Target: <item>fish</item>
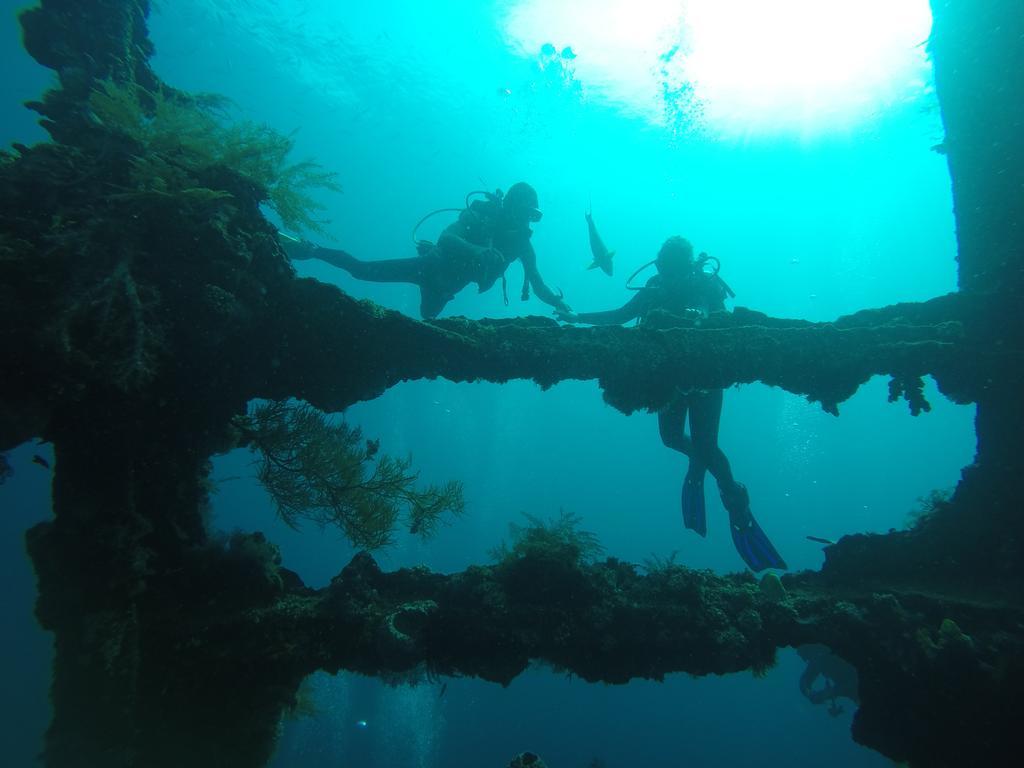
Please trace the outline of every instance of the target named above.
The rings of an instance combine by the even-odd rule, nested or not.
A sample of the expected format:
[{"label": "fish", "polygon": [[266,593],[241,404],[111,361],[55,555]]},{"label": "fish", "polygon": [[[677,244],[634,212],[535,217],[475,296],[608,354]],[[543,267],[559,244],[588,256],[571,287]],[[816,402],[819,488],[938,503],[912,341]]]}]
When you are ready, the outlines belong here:
[{"label": "fish", "polygon": [[50,468],[49,462],[43,457],[38,454],[34,454],[31,460],[34,463],[46,469]]},{"label": "fish", "polygon": [[827,545],[831,545],[835,544],[835,542],[826,538],[819,537],[810,535],[807,535],[806,538],[811,541]]},{"label": "fish", "polygon": [[593,261],[588,269],[600,268],[607,276],[612,276],[613,272],[613,258],[615,252],[607,249],[598,233],[592,217],[592,213],[589,210],[585,215],[588,227],[589,240]]}]

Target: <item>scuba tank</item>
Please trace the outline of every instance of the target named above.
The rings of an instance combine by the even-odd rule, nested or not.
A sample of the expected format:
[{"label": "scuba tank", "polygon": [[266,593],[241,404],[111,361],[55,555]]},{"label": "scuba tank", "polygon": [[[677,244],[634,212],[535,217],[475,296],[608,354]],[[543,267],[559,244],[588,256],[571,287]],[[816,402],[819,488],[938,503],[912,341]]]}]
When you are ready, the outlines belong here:
[{"label": "scuba tank", "polygon": [[486,200],[500,204],[504,196],[502,190],[498,189],[493,193],[482,190],[475,190],[468,193],[465,198],[465,203],[463,208],[446,207],[433,210],[424,215],[414,226],[411,233],[412,239],[418,250],[421,250],[421,244],[430,241],[422,241],[417,238],[417,233],[420,227],[429,219],[438,214],[448,212],[455,212],[460,214],[466,210],[470,210],[472,197],[478,195],[483,196]]}]

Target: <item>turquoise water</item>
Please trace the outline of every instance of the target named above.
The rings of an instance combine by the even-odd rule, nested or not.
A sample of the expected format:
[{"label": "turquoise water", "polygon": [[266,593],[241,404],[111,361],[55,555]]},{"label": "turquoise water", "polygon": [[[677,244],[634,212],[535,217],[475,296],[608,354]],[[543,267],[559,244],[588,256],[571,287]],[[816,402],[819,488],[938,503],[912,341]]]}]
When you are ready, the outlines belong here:
[{"label": "turquoise water", "polygon": [[[750,107],[741,122],[715,122],[722,109],[690,100],[670,48],[687,30],[664,25],[672,4],[650,3],[663,15],[640,24],[644,6],[564,3],[553,9],[532,2],[382,3],[356,10],[331,2],[175,0],[151,18],[156,72],[176,88],[224,93],[235,101],[237,114],[295,134],[298,158],[310,157],[338,173],[344,192],[323,195],[329,237],[321,240],[367,259],[412,256],[411,225],[432,209],[461,205],[466,192],[528,181],[537,188],[544,217],[533,234],[540,272],[580,312],[616,307],[630,298],[623,282],[671,234],[682,234],[719,259],[738,304],[777,316],[827,320],[863,307],[924,299],[956,289],[955,242],[949,179],[944,157],[931,149],[943,136],[920,36],[900,50],[900,76],[831,121],[814,113],[815,101],[762,93],[787,109],[762,118]],[[889,764],[848,737],[852,707],[835,719],[802,699],[795,684],[803,663],[787,650],[767,677],[686,678],[613,687],[588,685],[539,668],[503,688],[467,679],[398,688],[347,675],[314,679],[318,717],[285,724],[276,765],[501,766],[523,748],[539,752],[552,768],[579,768],[599,757],[608,766]],[[675,552],[680,563],[721,572],[741,570],[717,495],[709,490],[709,537],[705,540],[682,529],[678,502],[686,462],[660,443],[654,414],[624,415],[603,404],[595,382],[565,382],[545,391],[526,381],[499,385],[420,381],[401,385],[345,414],[391,454],[412,454],[424,480],[464,480],[468,513],[427,543],[404,539],[378,557],[386,569],[416,564],[451,572],[482,561],[524,511],[544,518],[564,510],[577,514],[613,555],[634,562]],[[720,441],[738,478],[750,488],[753,510],[793,570],[821,566],[821,548],[805,538],[903,527],[919,496],[953,486],[974,452],[973,407],[954,406],[928,385],[933,412],[912,419],[904,404],[887,404],[885,380],[873,380],[841,407],[840,419],[786,392],[757,385],[727,390]],[[46,512],[47,485],[28,448],[11,454],[17,476],[1,488],[4,562],[15,590],[15,625],[2,676],[18,683],[2,695],[20,754],[33,755],[45,726],[46,636],[35,628],[30,608],[34,586],[19,533]],[[282,547],[284,563],[316,587],[328,582],[354,553],[340,535],[311,528],[295,533],[278,522],[265,492],[250,479],[249,455],[239,452],[216,460],[215,523],[220,527],[262,530]],[[32,142],[43,137],[19,102],[36,96],[51,77],[19,52],[11,3],[5,3],[0,65],[19,76],[0,80],[0,140]],[[539,300],[518,301],[519,266],[509,269],[511,303],[504,307],[499,290],[462,292],[444,311],[476,318],[551,313]],[[297,271],[415,316],[419,296],[413,286],[364,284],[322,263],[300,262]],[[591,205],[605,241],[617,252],[614,278],[590,270],[583,212]],[[449,219],[432,218],[420,235],[433,236]],[[617,46],[615,21],[630,45]],[[557,55],[567,45],[576,58]]]}]

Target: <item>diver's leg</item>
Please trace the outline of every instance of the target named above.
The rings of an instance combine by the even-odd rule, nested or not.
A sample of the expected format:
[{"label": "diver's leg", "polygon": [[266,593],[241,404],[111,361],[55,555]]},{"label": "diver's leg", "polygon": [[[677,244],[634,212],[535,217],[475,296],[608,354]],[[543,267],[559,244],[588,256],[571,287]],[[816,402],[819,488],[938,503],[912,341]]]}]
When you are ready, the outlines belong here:
[{"label": "diver's leg", "polygon": [[706,470],[704,463],[696,457],[691,439],[686,434],[684,429],[687,412],[689,407],[688,396],[676,394],[671,403],[659,412],[658,416],[661,439],[665,445],[688,456],[689,462],[681,493],[681,507],[685,526],[702,536],[706,536],[706,513],[703,482]]},{"label": "diver's leg", "polygon": [[704,487],[704,481],[707,470],[707,466],[695,452],[690,455],[689,465],[684,480],[681,494],[684,523],[687,527],[702,536],[706,536],[706,511]]},{"label": "diver's leg", "polygon": [[422,257],[374,261],[363,261],[342,250],[317,246],[304,240],[297,240],[281,237],[281,244],[288,256],[295,260],[304,260],[317,259],[347,271],[358,279],[377,282],[406,282],[420,284],[424,270]]},{"label": "diver's leg", "polygon": [[358,259],[343,251],[331,249],[318,249],[323,260],[345,270],[358,279],[374,282],[401,282],[419,285],[421,294],[420,312],[423,319],[431,319],[437,316],[454,296],[453,286],[444,269],[444,263],[436,249],[427,255],[400,259],[366,261]]},{"label": "diver's leg", "polygon": [[421,258],[422,263],[419,283],[421,294],[421,316],[425,319],[434,319],[443,309],[469,282],[464,263],[450,257],[448,253],[436,247]]},{"label": "diver's leg", "polygon": [[454,296],[448,292],[427,284],[421,286],[420,290],[421,296],[420,311],[422,319],[434,319],[443,309],[446,305]]},{"label": "diver's leg", "polygon": [[414,257],[398,259],[365,261],[356,258],[345,252],[331,249],[331,258],[324,260],[343,269],[358,279],[375,282],[404,282],[418,285],[422,283],[423,275],[423,257]]},{"label": "diver's leg", "polygon": [[730,488],[736,484],[728,459],[718,444],[720,418],[723,402],[723,390],[712,390],[690,394],[690,425],[694,454],[703,463],[716,479],[720,488]]},{"label": "diver's leg", "polygon": [[676,394],[670,403],[658,412],[658,421],[660,437],[665,446],[689,456],[692,454],[692,442],[685,432],[685,424],[688,406],[687,397]]},{"label": "diver's leg", "polygon": [[703,458],[718,483],[723,503],[729,514],[730,530],[736,550],[751,569],[758,572],[766,568],[787,568],[786,564],[751,513],[748,493],[746,487],[734,478],[727,458],[718,445],[718,435],[723,396],[723,390],[708,391],[690,395],[691,434],[695,453]]}]

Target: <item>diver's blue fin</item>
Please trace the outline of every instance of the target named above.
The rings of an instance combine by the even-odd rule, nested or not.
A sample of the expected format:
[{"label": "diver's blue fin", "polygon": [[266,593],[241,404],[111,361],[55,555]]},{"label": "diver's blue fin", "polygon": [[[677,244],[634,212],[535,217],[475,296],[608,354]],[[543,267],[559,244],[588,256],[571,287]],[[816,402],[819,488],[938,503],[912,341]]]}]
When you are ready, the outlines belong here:
[{"label": "diver's blue fin", "polygon": [[704,490],[704,470],[695,471],[691,468],[687,473],[682,488],[682,509],[684,524],[686,528],[694,531],[703,537],[707,535],[706,521],[706,512]]},{"label": "diver's blue fin", "polygon": [[745,524],[739,525],[730,521],[730,526],[735,547],[742,558],[753,571],[758,572],[767,568],[787,570],[787,565],[753,517],[749,516],[746,520]]},{"label": "diver's blue fin", "polygon": [[729,513],[731,532],[735,548],[747,565],[756,572],[769,568],[787,570],[787,565],[752,515],[749,505],[749,496],[744,486],[737,483],[734,492],[722,494],[723,501]]}]

